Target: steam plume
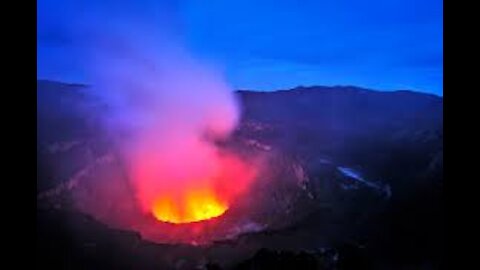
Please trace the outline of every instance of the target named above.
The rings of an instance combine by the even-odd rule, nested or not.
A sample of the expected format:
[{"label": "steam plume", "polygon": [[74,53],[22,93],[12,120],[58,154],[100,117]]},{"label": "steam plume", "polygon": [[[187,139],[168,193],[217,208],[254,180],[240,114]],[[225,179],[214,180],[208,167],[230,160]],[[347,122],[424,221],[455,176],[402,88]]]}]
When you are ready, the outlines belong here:
[{"label": "steam plume", "polygon": [[237,196],[246,188],[253,176],[253,171],[234,155],[219,149],[213,141],[226,137],[234,130],[239,118],[239,110],[232,91],[219,72],[211,66],[194,58],[184,47],[171,27],[175,23],[171,21],[160,23],[137,18],[122,10],[106,14],[100,8],[88,16],[89,24],[74,23],[77,37],[84,37],[82,52],[86,57],[95,95],[108,105],[109,111],[104,117],[106,129],[117,138],[117,145],[125,162],[138,206],[142,212],[170,222],[188,222],[223,213]]}]

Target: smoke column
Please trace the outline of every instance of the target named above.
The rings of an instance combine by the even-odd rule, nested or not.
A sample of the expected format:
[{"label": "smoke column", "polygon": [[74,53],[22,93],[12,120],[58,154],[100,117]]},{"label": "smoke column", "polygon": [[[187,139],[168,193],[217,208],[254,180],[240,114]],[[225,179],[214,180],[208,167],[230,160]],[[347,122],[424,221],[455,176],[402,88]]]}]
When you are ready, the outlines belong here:
[{"label": "smoke column", "polygon": [[135,17],[135,7],[119,3],[111,6],[90,3],[88,7],[86,3],[71,6],[77,9],[88,9],[88,13],[78,17],[71,24],[70,34],[82,48],[78,52],[84,55],[88,75],[93,86],[92,92],[108,105],[108,112],[103,116],[105,127],[116,139],[116,144],[124,161],[138,207],[143,214],[151,215],[161,222],[185,223],[203,220],[222,215],[242,192],[246,189],[253,177],[254,171],[233,154],[216,147],[215,141],[228,137],[238,123],[239,110],[232,91],[217,70],[204,62],[197,60],[183,47],[175,26],[174,12],[166,5],[152,7],[151,17]]}]

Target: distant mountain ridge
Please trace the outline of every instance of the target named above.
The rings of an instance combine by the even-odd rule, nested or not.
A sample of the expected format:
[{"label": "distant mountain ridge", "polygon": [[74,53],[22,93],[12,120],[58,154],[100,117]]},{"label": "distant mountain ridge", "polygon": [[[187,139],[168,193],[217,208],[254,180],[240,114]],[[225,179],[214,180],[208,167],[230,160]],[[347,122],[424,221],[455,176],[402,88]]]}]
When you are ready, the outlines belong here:
[{"label": "distant mountain ridge", "polygon": [[[443,96],[425,92],[408,89],[388,90],[379,90],[365,87],[361,87],[352,85],[336,85],[330,86],[322,85],[318,85],[306,86],[300,85],[292,88],[270,90],[252,89],[241,88],[235,89],[235,92],[263,92],[267,93],[276,92],[293,91],[312,90],[316,91],[321,90],[345,90],[350,91],[371,92],[394,93],[409,93],[421,95],[426,95],[438,97],[443,99]],[[64,82],[54,80],[46,79],[37,79],[37,85],[43,85],[43,87],[50,85],[56,85],[61,84],[69,86],[78,87],[86,87],[89,85],[84,83]]]},{"label": "distant mountain ridge", "polygon": [[418,91],[409,89],[385,90],[381,90],[364,87],[362,87],[351,85],[334,85],[332,86],[320,85],[304,86],[300,85],[295,87],[291,88],[271,90],[242,89],[237,89],[236,92],[263,92],[267,93],[272,92],[298,91],[308,90],[309,91],[314,90],[312,91],[331,90],[340,90],[364,92],[371,92],[392,93],[409,93],[423,95],[428,95],[443,98],[443,96],[435,94],[422,91]]}]

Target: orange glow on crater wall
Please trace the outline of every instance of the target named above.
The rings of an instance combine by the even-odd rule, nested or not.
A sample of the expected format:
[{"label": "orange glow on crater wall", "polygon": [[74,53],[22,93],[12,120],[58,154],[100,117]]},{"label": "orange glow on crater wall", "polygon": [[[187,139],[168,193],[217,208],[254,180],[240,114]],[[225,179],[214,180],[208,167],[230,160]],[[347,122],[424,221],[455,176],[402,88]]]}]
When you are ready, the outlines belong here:
[{"label": "orange glow on crater wall", "polygon": [[[156,151],[155,142],[151,141],[150,146],[139,151],[131,164],[132,180],[135,185],[137,198],[144,213],[152,216],[160,222],[177,224],[197,222],[222,216],[232,207],[249,186],[256,174],[256,169],[232,153],[225,153],[201,141],[182,139],[181,143],[174,145],[162,145],[162,149],[169,151]],[[171,151],[168,147],[172,147]]]}]

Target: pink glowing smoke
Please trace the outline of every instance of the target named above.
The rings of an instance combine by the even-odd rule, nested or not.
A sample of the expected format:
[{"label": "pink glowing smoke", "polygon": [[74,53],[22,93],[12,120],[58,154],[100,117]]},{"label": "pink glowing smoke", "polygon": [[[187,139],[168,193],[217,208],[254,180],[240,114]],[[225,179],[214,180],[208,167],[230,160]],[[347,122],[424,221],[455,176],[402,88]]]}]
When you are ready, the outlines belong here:
[{"label": "pink glowing smoke", "polygon": [[[227,138],[236,127],[240,112],[232,90],[224,80],[221,73],[212,66],[193,57],[169,31],[154,31],[148,23],[129,20],[121,16],[122,21],[116,21],[114,16],[106,27],[95,27],[82,30],[89,38],[86,42],[94,94],[108,106],[103,118],[104,126],[112,137],[125,165],[139,210],[146,215],[151,215],[157,201],[168,198],[168,202],[161,205],[179,221],[201,220],[200,216],[220,205],[226,208],[248,187],[256,171],[234,154],[218,147],[215,142]],[[203,208],[199,204],[208,204]],[[89,18],[95,22],[96,18]]]}]

